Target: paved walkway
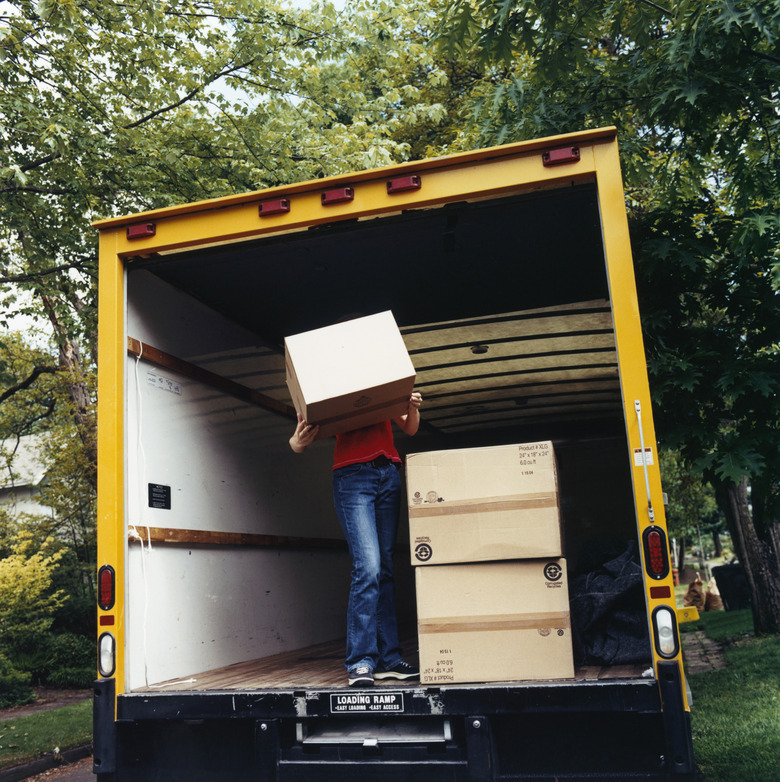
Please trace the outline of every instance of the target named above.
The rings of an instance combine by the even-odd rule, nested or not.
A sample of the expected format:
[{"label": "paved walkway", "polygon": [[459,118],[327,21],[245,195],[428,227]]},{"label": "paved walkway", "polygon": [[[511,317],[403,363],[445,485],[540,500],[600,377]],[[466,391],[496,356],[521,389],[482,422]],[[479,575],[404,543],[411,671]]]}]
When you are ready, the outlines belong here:
[{"label": "paved walkway", "polygon": [[692,675],[725,667],[725,661],[723,657],[722,646],[718,643],[708,638],[703,631],[681,633],[683,656],[688,673]]}]

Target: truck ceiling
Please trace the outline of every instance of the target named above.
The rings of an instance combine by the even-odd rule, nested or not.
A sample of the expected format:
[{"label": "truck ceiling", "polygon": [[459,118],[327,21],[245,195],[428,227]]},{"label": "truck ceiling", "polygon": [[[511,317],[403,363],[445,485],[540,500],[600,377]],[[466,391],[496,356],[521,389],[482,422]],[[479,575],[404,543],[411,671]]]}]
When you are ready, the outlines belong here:
[{"label": "truck ceiling", "polygon": [[[613,327],[606,276],[596,184],[579,185],[497,199],[458,203],[363,220],[350,220],[257,239],[132,260],[129,267],[145,269],[256,334],[260,340],[282,354],[284,336],[333,323],[343,315],[393,310],[418,373],[417,386],[426,398],[426,425],[448,433],[477,429],[557,423],[621,417],[621,408]],[[280,387],[258,377],[249,385],[260,392]]]}]

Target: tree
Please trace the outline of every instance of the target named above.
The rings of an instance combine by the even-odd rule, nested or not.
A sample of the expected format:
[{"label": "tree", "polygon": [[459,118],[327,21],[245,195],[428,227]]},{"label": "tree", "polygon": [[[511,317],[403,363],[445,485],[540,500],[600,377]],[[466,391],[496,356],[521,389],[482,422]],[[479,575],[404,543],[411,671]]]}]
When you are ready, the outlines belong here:
[{"label": "tree", "polygon": [[[61,557],[54,576],[54,589],[62,589],[70,598],[54,614],[54,629],[72,631],[88,636],[93,634],[95,594],[95,493],[94,466],[91,457],[82,444],[69,390],[73,383],[68,372],[56,366],[56,348],[45,349],[27,345],[22,335],[8,332],[0,348],[0,361],[5,367],[5,383],[0,381],[0,397],[4,396],[8,386],[17,390],[0,407],[0,455],[4,474],[13,478],[16,472],[17,449],[22,437],[35,434],[35,457],[45,477],[38,489],[35,501],[49,510],[43,513],[4,514],[0,527],[0,557],[9,554],[23,537],[28,543],[25,550],[30,556],[44,547]],[[51,370],[38,376],[36,382],[23,385],[41,366]],[[87,387],[91,397],[94,389]]]},{"label": "tree", "polygon": [[90,220],[377,165],[428,152],[446,112],[437,99],[446,93],[447,77],[428,50],[435,18],[427,1],[404,4],[355,2],[341,15],[327,2],[309,12],[284,10],[272,0],[217,0],[166,2],[95,0],[17,0],[0,6],[0,112],[8,137],[0,156],[0,283],[5,313],[43,318],[52,329],[56,350],[31,351],[18,337],[6,335],[0,348],[0,433],[5,437],[46,430],[48,480],[42,498],[54,511],[50,518],[25,519],[11,531],[25,530],[40,540],[53,536],[65,548],[56,579],[72,597],[58,614],[60,625],[83,631],[82,607],[94,605],[94,501],[97,466],[94,402],[97,237]]},{"label": "tree", "polygon": [[545,0],[455,0],[449,3],[443,43],[452,51],[471,52],[480,59],[491,94],[474,106],[474,120],[462,139],[467,144],[526,138],[609,124],[618,126],[654,400],[658,408],[658,434],[668,447],[677,448],[713,485],[750,583],[756,631],[780,633],[780,421],[778,414],[780,339],[780,151],[776,142],[780,135],[780,62],[775,47],[780,35],[780,8],[774,3],[725,0],[704,4],[681,1],[670,10],[651,0],[606,0],[585,4],[550,3]]},{"label": "tree", "polygon": [[700,541],[703,527],[704,532],[713,536],[713,542],[719,540],[719,535],[724,523],[724,518],[718,511],[714,491],[691,466],[685,463],[678,452],[664,449],[660,453],[660,467],[664,489],[668,499],[666,510],[666,517],[669,536],[676,539],[678,547],[678,567],[681,573],[684,567],[686,546]]}]

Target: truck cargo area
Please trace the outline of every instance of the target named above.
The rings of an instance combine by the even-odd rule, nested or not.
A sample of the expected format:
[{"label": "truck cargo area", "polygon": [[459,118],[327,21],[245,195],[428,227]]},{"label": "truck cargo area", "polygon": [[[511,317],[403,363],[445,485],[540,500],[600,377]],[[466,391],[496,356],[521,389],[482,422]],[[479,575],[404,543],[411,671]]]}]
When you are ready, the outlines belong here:
[{"label": "truck cargo area", "polygon": [[[681,671],[676,660],[655,660],[637,511],[637,446],[630,439],[624,383],[613,304],[622,294],[609,274],[597,177],[563,172],[553,184],[528,184],[391,212],[374,212],[190,248],[185,246],[123,256],[124,314],[124,546],[122,684],[117,693],[110,675],[96,683],[96,771],[108,780],[354,780],[676,779],[693,770]],[[556,680],[470,682],[435,686],[391,681],[360,691],[348,687],[344,659],[350,560],[331,500],[332,439],[317,440],[302,456],[288,448],[296,417],[285,382],[283,339],[350,315],[392,311],[417,372],[415,388],[423,395],[421,430],[412,439],[395,430],[399,453],[546,441],[553,442],[571,606],[575,678]],[[407,519],[402,518],[396,553],[396,597],[406,659],[418,661],[414,577]]]},{"label": "truck cargo area", "polygon": [[[417,371],[416,387],[424,395],[423,430],[413,439],[396,435],[401,452],[552,439],[555,446],[566,553],[570,574],[593,570],[637,540],[633,493],[595,188],[586,184],[551,193],[538,193],[329,226],[256,241],[132,261],[128,275],[128,337],[138,348],[128,356],[130,432],[138,432],[138,451],[131,444],[128,470],[141,502],[129,503],[131,583],[129,619],[148,646],[134,648],[130,661],[130,689],[200,675],[226,666],[255,659],[284,662],[284,653],[342,637],[349,564],[331,500],[330,477],[332,441],[317,442],[303,457],[291,453],[286,442],[295,424],[285,384],[282,337],[333,322],[346,313],[393,310]],[[397,574],[400,620],[414,627],[414,597],[406,526],[399,532]],[[635,633],[645,630],[645,607],[640,592]],[[633,663],[645,670],[652,662],[648,643]],[[343,664],[332,660],[333,677],[343,673]],[[169,494],[162,502],[147,499],[156,491]],[[143,548],[132,536],[152,541]]]}]

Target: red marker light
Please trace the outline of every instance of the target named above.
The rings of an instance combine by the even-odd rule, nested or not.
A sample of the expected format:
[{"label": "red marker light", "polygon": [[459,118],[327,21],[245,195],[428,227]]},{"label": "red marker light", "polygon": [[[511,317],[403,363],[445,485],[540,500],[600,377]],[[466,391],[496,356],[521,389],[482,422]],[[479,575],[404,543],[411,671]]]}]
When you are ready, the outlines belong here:
[{"label": "red marker light", "polygon": [[290,211],[290,200],[286,198],[280,198],[261,202],[259,205],[259,215],[262,217],[286,213]]},{"label": "red marker light", "polygon": [[660,579],[665,578],[669,571],[669,560],[665,534],[660,527],[652,526],[646,529],[643,534],[643,542],[645,557],[645,564],[646,570],[649,576],[655,579]]},{"label": "red marker light", "polygon": [[354,189],[351,187],[343,187],[325,191],[321,195],[321,202],[323,206],[341,203],[349,202],[354,199]]},{"label": "red marker light", "polygon": [[98,576],[98,605],[103,610],[110,610],[113,606],[115,602],[115,571],[110,565],[104,565],[99,569]]},{"label": "red marker light", "polygon": [[580,158],[580,152],[578,147],[562,147],[545,151],[542,156],[544,166],[552,166],[579,162]]},{"label": "red marker light", "polygon": [[156,223],[141,223],[143,224],[138,224],[127,227],[126,232],[127,239],[131,240],[151,237],[155,235],[156,231]]},{"label": "red marker light", "polygon": [[400,177],[387,181],[386,185],[388,194],[393,194],[397,193],[417,190],[421,189],[421,179],[420,175],[409,175],[411,176]]}]

